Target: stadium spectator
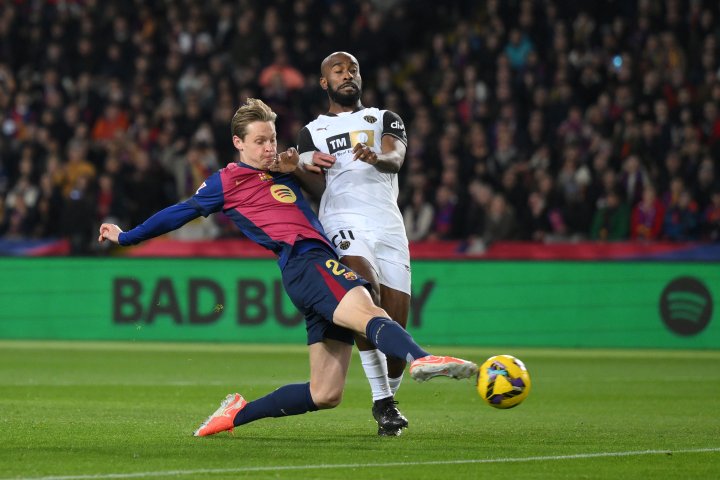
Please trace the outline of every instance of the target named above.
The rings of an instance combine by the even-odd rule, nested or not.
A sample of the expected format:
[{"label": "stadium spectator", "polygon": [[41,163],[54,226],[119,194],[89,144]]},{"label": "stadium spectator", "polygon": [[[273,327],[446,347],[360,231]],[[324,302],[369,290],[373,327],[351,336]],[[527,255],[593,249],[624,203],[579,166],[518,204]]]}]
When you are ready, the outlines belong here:
[{"label": "stadium spectator", "polygon": [[532,191],[528,198],[528,208],[525,209],[526,214],[522,221],[522,226],[523,230],[520,235],[520,238],[531,241],[542,242],[552,234],[553,230],[550,218],[550,214],[548,210],[544,196],[539,191]]},{"label": "stadium spectator", "polygon": [[613,188],[607,192],[604,204],[596,211],[591,228],[590,238],[594,240],[607,241],[619,241],[626,240],[628,237],[630,222],[630,211],[621,194],[617,189]]},{"label": "stadium spectator", "polygon": [[456,214],[457,197],[452,189],[446,185],[440,185],[437,189],[433,206],[435,212],[433,220],[433,224],[432,230],[428,238],[432,240],[441,240],[453,238],[453,234],[455,226]]},{"label": "stadium spectator", "polygon": [[483,243],[486,247],[497,241],[508,240],[513,240],[516,236],[516,226],[515,213],[511,205],[509,205],[504,195],[500,193],[496,193],[492,198],[487,212],[485,218],[482,237]]},{"label": "stadium spectator", "polygon": [[673,190],[665,211],[665,219],[663,225],[663,237],[672,241],[687,241],[696,239],[698,227],[698,207],[690,192],[685,189],[681,180],[677,179],[673,181]]},{"label": "stadium spectator", "polygon": [[711,202],[706,209],[704,213],[704,237],[709,240],[715,242],[720,242],[720,189],[713,192],[711,198]]},{"label": "stadium spectator", "polygon": [[661,238],[665,212],[665,207],[658,197],[654,186],[648,184],[643,189],[642,199],[633,207],[632,212],[630,232],[630,239],[635,240],[648,241],[657,240]]},{"label": "stadium spectator", "polygon": [[283,90],[292,91],[302,89],[305,85],[305,78],[301,72],[290,64],[287,53],[283,50],[277,52],[273,63],[262,69],[258,80],[259,86],[263,88],[266,95],[272,98],[282,95],[279,92]]},{"label": "stadium spectator", "polygon": [[89,254],[91,245],[87,242],[87,236],[91,235],[96,226],[95,201],[90,184],[91,179],[87,176],[77,176],[70,191],[63,199],[60,221],[61,233],[70,241],[70,250],[72,254]]},{"label": "stadium spectator", "polygon": [[89,186],[96,176],[96,169],[94,165],[87,160],[87,149],[84,143],[78,140],[70,142],[67,147],[67,161],[63,166],[61,172],[61,189],[64,197],[69,197],[72,191],[77,187],[78,181],[81,177],[85,179],[85,184]]},{"label": "stadium spectator", "polygon": [[37,238],[53,238],[58,236],[60,232],[60,218],[62,211],[63,199],[60,191],[54,182],[50,174],[46,172],[41,176],[39,184],[39,195],[36,206],[36,220],[33,231],[31,236]]},{"label": "stadium spectator", "polygon": [[425,193],[420,189],[415,189],[412,193],[410,201],[403,211],[403,217],[406,233],[409,241],[421,241],[426,239],[430,232],[434,215],[434,210],[432,204],[426,200]]},{"label": "stadium spectator", "polygon": [[98,142],[106,142],[117,138],[127,131],[129,125],[129,121],[126,114],[118,104],[114,102],[106,105],[103,114],[95,123],[92,130],[92,139]]}]

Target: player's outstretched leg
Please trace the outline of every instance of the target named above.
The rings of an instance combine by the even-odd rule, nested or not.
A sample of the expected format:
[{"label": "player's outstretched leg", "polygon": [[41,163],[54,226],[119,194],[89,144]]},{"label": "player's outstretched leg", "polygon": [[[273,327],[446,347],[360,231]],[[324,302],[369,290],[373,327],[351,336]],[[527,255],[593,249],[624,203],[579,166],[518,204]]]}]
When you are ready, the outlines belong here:
[{"label": "player's outstretched leg", "polygon": [[436,376],[446,376],[458,379],[470,378],[477,375],[478,369],[476,364],[469,361],[447,356],[434,356],[420,347],[413,339],[410,334],[396,322],[386,317],[386,312],[373,304],[367,291],[362,287],[356,287],[348,292],[337,307],[333,319],[336,324],[357,331],[364,329],[366,338],[382,352],[388,356],[403,359],[411,363],[410,370],[411,376],[418,381],[424,381]]},{"label": "player's outstretched leg", "polygon": [[194,436],[201,437],[215,434],[224,431],[232,431],[234,424],[233,422],[236,415],[247,405],[247,401],[238,393],[228,395],[217,410],[209,417],[205,421],[194,433]]},{"label": "player's outstretched leg", "polygon": [[477,375],[478,367],[475,363],[465,360],[448,356],[434,356],[425,351],[417,345],[409,334],[397,323],[387,318],[375,317],[367,324],[367,338],[373,342],[385,354],[410,361],[410,374],[413,379],[421,382],[437,376],[445,376],[457,379],[471,378]]},{"label": "player's outstretched leg", "polygon": [[449,356],[439,356],[430,355],[416,359],[410,364],[410,373],[412,378],[417,381],[422,382],[437,376],[445,376],[457,379],[462,379],[474,377],[478,374],[478,367],[475,363],[465,360]]},{"label": "player's outstretched leg", "polygon": [[318,406],[313,402],[309,383],[302,384],[291,384],[285,385],[258,399],[248,402],[238,393],[228,395],[221,405],[195,432],[194,436],[206,436],[225,431],[231,431],[234,427],[265,418],[274,418],[300,414],[318,410]]}]

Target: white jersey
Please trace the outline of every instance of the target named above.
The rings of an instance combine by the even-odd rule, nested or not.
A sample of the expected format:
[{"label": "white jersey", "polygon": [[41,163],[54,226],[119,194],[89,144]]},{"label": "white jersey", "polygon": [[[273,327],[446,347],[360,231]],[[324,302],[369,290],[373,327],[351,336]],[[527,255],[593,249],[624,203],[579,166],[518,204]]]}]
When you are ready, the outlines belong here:
[{"label": "white jersey", "polygon": [[303,128],[298,137],[298,153],[318,151],[334,155],[337,161],[326,173],[326,187],[320,203],[318,216],[326,231],[351,228],[405,235],[403,219],[397,203],[399,189],[397,174],[380,172],[373,166],[359,160],[353,160],[353,147],[358,143],[364,143],[377,153],[381,154],[381,143],[383,135],[391,135],[407,143],[403,122],[398,115],[391,111],[374,108],[364,108],[358,111],[321,115]]}]

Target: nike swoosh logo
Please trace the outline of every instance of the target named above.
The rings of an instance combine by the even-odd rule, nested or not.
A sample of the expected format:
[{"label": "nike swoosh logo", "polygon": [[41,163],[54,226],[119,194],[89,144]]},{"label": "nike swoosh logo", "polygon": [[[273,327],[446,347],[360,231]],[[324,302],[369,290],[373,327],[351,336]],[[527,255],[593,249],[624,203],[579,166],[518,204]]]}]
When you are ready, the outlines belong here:
[{"label": "nike swoosh logo", "polygon": [[250,179],[245,179],[243,180],[236,180],[235,182],[235,186],[237,186],[245,182]]}]

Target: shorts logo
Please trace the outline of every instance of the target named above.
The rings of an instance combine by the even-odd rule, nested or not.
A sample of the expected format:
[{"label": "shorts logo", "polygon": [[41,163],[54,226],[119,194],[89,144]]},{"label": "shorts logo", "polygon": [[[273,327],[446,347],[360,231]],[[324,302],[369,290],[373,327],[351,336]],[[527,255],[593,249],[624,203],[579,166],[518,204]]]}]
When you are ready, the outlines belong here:
[{"label": "shorts logo", "polygon": [[[332,245],[343,250],[349,248],[350,244],[350,240],[355,240],[352,230],[340,230],[338,234],[334,235],[331,240]],[[342,239],[338,242],[338,236]]]},{"label": "shorts logo", "polygon": [[373,116],[369,115],[363,117],[365,121],[371,124],[374,124],[376,121],[377,123],[377,118]]},{"label": "shorts logo", "polygon": [[270,191],[273,197],[277,200],[282,203],[294,203],[297,199],[296,195],[290,188],[285,185],[281,185],[275,184],[270,187]]},{"label": "shorts logo", "polygon": [[343,275],[347,280],[352,281],[357,280],[357,275],[354,273],[356,272],[348,271]]}]

